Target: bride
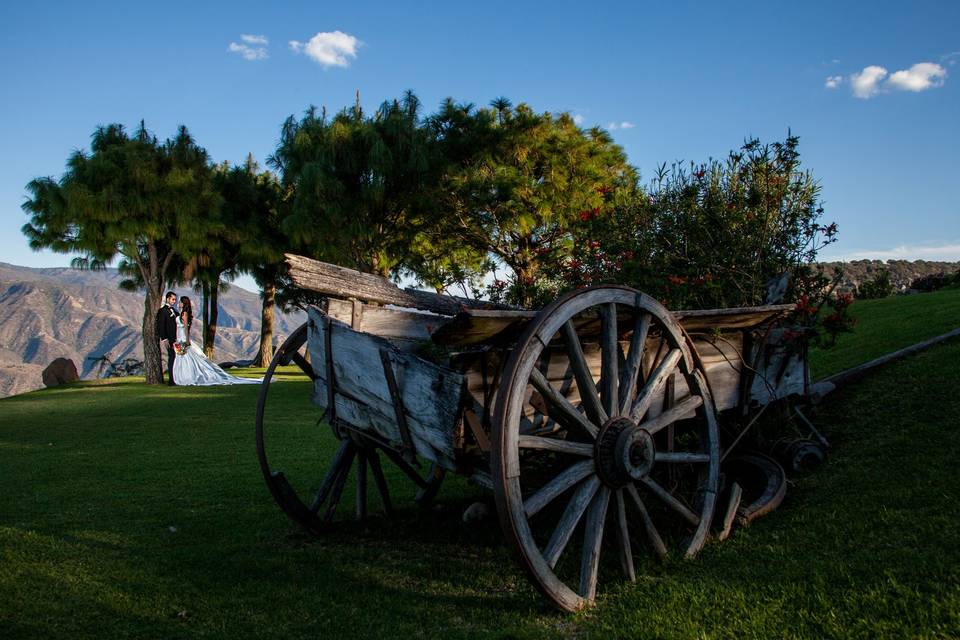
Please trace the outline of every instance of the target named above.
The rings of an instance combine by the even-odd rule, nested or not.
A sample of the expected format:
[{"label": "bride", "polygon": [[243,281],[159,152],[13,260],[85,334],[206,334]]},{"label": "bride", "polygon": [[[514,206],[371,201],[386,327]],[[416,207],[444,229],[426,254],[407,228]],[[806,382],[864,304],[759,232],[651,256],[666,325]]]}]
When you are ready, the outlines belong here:
[{"label": "bride", "polygon": [[262,380],[239,378],[229,374],[208,359],[200,349],[190,341],[190,328],[193,316],[191,300],[184,295],[181,299],[181,309],[177,321],[177,352],[173,366],[173,378],[179,386],[196,386],[246,384],[259,384]]}]

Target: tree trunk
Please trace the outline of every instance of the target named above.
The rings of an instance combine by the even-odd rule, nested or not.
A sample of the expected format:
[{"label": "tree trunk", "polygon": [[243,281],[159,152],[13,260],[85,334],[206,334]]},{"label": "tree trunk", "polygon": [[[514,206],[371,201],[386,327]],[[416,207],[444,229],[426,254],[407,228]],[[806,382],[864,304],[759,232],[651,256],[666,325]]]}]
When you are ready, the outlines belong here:
[{"label": "tree trunk", "polygon": [[162,289],[151,290],[149,287],[146,292],[144,303],[144,313],[142,325],[142,332],[144,356],[144,371],[146,382],[150,384],[163,384],[162,366],[164,354],[161,353],[157,336],[156,321],[156,315],[163,303],[162,296]]},{"label": "tree trunk", "polygon": [[218,296],[219,282],[214,282],[212,286],[208,285],[208,291],[207,302],[205,305],[205,310],[208,315],[205,319],[204,326],[204,339],[203,341],[204,353],[209,360],[213,358],[218,316]]},{"label": "tree trunk", "polygon": [[261,332],[259,353],[255,362],[255,366],[265,367],[269,365],[273,357],[273,341],[275,304],[276,288],[273,282],[267,284],[263,286],[262,301],[261,326]]}]

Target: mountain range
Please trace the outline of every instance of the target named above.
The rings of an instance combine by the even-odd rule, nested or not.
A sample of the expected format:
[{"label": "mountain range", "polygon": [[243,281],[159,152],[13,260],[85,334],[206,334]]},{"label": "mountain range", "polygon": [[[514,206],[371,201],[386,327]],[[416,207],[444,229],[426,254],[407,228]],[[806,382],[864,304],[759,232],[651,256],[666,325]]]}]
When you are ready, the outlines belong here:
[{"label": "mountain range", "polygon": [[[28,268],[0,262],[0,398],[42,387],[41,372],[54,358],[63,357],[73,360],[82,378],[97,377],[98,365],[93,359],[107,355],[112,361],[143,357],[141,327],[144,310],[144,293],[123,291],[118,286],[122,278],[115,269],[93,271],[68,268]],[[234,286],[220,294],[217,338],[215,344],[214,361],[221,362],[253,358],[259,346],[261,303],[258,294]],[[306,319],[301,312],[284,314],[277,312],[275,322],[275,339],[281,340]],[[186,287],[175,289],[178,295],[189,295],[199,308],[199,296]]]}]

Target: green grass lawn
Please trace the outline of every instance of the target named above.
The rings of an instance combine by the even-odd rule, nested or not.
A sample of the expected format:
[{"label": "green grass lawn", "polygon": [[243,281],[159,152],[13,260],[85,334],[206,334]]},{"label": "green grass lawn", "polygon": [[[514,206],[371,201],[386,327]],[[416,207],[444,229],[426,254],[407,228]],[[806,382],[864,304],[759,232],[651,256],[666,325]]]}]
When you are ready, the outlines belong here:
[{"label": "green grass lawn", "polygon": [[811,372],[814,379],[823,378],[883,355],[950,331],[960,326],[960,287],[933,292],[873,300],[857,300],[851,307],[851,313],[857,320],[854,333],[842,334],[833,348],[811,351]]},{"label": "green grass lawn", "polygon": [[[826,466],[793,482],[783,507],[720,544],[709,545],[695,562],[672,561],[633,584],[604,583],[596,608],[573,616],[552,612],[532,589],[500,541],[496,522],[468,529],[459,522],[463,507],[485,494],[460,478],[447,479],[435,509],[422,513],[412,506],[412,486],[387,463],[394,501],[404,509],[394,521],[376,517],[362,525],[349,522],[350,492],[346,493],[337,532],[316,540],[301,534],[274,505],[261,478],[254,451],[253,417],[258,387],[183,388],[149,387],[136,380],[102,381],[36,392],[0,401],[0,638],[182,638],[552,637],[573,635],[586,638],[960,637],[960,523],[955,506],[960,496],[958,424],[960,340],[954,340],[882,369],[859,384],[832,395],[814,418],[836,447]],[[953,314],[956,327],[957,291],[855,304],[862,325],[837,347],[854,351],[847,361],[840,351],[814,354],[824,372],[869,359],[881,336],[896,348],[950,329],[948,320],[931,329],[931,318]],[[308,400],[310,383],[288,371],[271,391],[270,408],[284,408],[285,439],[270,442],[277,462],[299,486],[315,485],[334,444]]]}]

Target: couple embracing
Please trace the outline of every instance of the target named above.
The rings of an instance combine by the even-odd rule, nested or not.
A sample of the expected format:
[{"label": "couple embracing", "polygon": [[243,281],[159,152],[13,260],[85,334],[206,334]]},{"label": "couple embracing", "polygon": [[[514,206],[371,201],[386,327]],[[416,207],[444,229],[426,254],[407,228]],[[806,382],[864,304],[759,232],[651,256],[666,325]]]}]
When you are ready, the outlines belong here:
[{"label": "couple embracing", "polygon": [[239,384],[258,384],[260,380],[245,379],[232,376],[206,358],[204,354],[190,339],[190,330],[193,316],[191,300],[184,295],[180,300],[180,310],[176,308],[177,298],[174,292],[168,291],[165,296],[165,304],[158,310],[156,318],[157,338],[160,344],[161,354],[167,353],[168,385],[180,385],[195,386]]}]

